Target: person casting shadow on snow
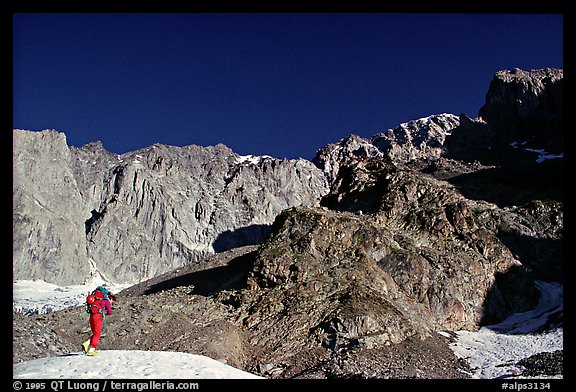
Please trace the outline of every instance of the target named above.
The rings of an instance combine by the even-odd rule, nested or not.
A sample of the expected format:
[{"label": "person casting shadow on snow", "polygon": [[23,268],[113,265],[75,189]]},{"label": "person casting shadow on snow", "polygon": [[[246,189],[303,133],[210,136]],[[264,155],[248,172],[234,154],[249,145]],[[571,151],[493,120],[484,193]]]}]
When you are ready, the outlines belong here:
[{"label": "person casting shadow on snow", "polygon": [[100,339],[105,320],[106,315],[112,315],[112,304],[116,297],[104,287],[98,286],[87,298],[86,310],[90,315],[89,321],[92,335],[89,339],[82,343],[82,347],[86,354],[91,356],[97,353],[96,349]]}]

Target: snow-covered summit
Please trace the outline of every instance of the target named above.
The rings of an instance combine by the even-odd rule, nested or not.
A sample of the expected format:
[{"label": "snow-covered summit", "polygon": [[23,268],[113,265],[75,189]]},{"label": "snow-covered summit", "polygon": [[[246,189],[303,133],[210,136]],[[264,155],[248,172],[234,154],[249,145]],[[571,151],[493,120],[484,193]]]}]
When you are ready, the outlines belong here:
[{"label": "snow-covered summit", "polygon": [[401,124],[384,132],[378,133],[372,137],[371,142],[383,152],[389,154],[393,158],[400,159],[404,161],[408,161],[424,157],[435,158],[439,156],[441,151],[439,150],[444,144],[447,136],[451,135],[451,131],[460,125],[460,121],[458,116],[446,113],[442,113],[409,121]]},{"label": "snow-covered summit", "polygon": [[238,155],[236,162],[238,164],[252,164],[256,165],[260,163],[262,160],[269,159],[273,159],[273,157],[266,155],[261,156],[255,155]]},{"label": "snow-covered summit", "polygon": [[446,139],[451,135],[452,130],[460,126],[460,117],[453,114],[441,113],[406,122],[382,132],[377,133],[368,139],[352,134],[332,144],[328,144],[318,150],[313,162],[325,172],[330,179],[335,178],[342,163],[351,157],[365,156],[372,157],[388,156],[394,163],[407,163],[422,159],[435,159],[441,156]]},{"label": "snow-covered summit", "polygon": [[449,113],[439,113],[441,114],[436,114],[423,117],[413,120],[408,121],[400,124],[398,127],[405,127],[403,128],[411,127],[415,125],[419,128],[422,128],[426,126],[430,126],[431,124],[436,123],[443,121],[459,121],[459,116]]}]

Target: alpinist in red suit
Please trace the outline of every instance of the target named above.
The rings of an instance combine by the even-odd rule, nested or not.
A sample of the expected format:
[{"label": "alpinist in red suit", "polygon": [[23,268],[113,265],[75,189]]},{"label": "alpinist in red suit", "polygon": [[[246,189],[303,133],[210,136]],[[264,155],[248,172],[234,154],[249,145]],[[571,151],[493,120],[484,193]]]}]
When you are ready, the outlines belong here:
[{"label": "alpinist in red suit", "polygon": [[91,315],[89,320],[92,336],[82,344],[82,346],[87,355],[95,355],[101,335],[102,330],[106,315],[112,315],[112,307],[111,305],[115,298],[115,296],[102,286],[98,286],[87,298],[86,311]]}]

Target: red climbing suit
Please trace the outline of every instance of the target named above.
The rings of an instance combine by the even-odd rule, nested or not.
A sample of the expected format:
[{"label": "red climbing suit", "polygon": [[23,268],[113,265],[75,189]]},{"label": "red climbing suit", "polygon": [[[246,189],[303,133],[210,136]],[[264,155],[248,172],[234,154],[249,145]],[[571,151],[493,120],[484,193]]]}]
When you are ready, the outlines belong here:
[{"label": "red climbing suit", "polygon": [[111,315],[112,311],[111,304],[108,299],[105,299],[103,294],[99,290],[95,292],[96,299],[93,305],[92,304],[90,310],[91,312],[89,321],[92,333],[90,340],[90,346],[96,349],[101,335],[103,324],[103,320],[106,315]]}]

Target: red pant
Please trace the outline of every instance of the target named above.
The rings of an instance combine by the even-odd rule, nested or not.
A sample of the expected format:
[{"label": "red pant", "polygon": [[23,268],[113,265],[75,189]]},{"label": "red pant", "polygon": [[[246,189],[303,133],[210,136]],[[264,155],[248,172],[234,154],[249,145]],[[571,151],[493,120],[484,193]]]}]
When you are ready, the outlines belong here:
[{"label": "red pant", "polygon": [[90,326],[93,334],[90,341],[90,346],[96,349],[100,338],[103,324],[103,315],[99,313],[94,314],[90,315]]}]

